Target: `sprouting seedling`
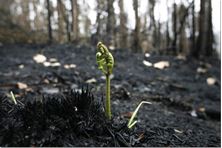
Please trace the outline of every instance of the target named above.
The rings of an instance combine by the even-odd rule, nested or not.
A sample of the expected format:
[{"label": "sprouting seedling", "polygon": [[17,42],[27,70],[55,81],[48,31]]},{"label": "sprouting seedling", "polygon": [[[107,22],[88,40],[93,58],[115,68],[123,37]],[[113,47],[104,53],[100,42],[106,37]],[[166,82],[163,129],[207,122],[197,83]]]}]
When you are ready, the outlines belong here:
[{"label": "sprouting seedling", "polygon": [[10,91],[11,97],[15,105],[17,105],[17,102],[15,97],[12,91]]},{"label": "sprouting seedling", "polygon": [[153,104],[151,102],[143,101],[137,106],[137,107],[133,113],[127,125],[127,126],[129,129],[133,127],[133,126],[138,122],[133,119],[136,117],[137,113],[142,105],[143,104]]},{"label": "sprouting seedling", "polygon": [[107,47],[103,44],[101,43],[103,42],[98,42],[97,47],[96,60],[98,65],[98,69],[101,70],[106,77],[106,95],[105,112],[108,119],[111,119],[111,112],[110,95],[110,75],[112,74],[114,63],[114,59],[112,55],[109,51]]}]

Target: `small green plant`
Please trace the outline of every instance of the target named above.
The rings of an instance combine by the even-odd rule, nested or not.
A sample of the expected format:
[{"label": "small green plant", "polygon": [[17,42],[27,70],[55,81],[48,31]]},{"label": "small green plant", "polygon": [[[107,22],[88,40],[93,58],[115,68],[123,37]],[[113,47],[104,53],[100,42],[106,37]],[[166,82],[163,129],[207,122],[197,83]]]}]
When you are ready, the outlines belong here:
[{"label": "small green plant", "polygon": [[101,43],[103,42],[98,42],[97,47],[96,60],[98,65],[98,69],[101,70],[106,77],[106,95],[105,112],[108,119],[111,119],[111,111],[110,94],[110,75],[112,74],[114,63],[114,59],[112,55],[109,51],[107,47],[103,44]]},{"label": "small green plant", "polygon": [[15,105],[17,105],[17,102],[13,92],[11,91],[10,90],[11,97]]},{"label": "small green plant", "polygon": [[153,104],[151,102],[143,101],[137,106],[137,107],[133,113],[129,121],[127,126],[129,129],[133,127],[133,126],[138,122],[133,119],[136,117],[137,113],[142,105],[143,104]]}]

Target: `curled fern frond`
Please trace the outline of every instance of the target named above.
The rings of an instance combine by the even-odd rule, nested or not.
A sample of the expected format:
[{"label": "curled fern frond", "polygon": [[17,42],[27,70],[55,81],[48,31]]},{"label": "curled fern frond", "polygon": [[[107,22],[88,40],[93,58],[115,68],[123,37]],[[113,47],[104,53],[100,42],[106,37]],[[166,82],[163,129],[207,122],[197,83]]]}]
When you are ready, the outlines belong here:
[{"label": "curled fern frond", "polygon": [[107,47],[101,42],[100,41],[97,45],[97,49],[96,58],[98,66],[98,70],[99,69],[106,75],[110,75],[112,72],[114,64],[114,59],[112,55],[109,51]]},{"label": "curled fern frond", "polygon": [[109,51],[107,47],[101,42],[100,41],[97,45],[97,47],[96,60],[98,65],[98,69],[102,71],[106,77],[106,99],[105,112],[108,119],[111,119],[111,111],[110,94],[110,74],[112,73],[114,65],[114,59],[112,55]]}]

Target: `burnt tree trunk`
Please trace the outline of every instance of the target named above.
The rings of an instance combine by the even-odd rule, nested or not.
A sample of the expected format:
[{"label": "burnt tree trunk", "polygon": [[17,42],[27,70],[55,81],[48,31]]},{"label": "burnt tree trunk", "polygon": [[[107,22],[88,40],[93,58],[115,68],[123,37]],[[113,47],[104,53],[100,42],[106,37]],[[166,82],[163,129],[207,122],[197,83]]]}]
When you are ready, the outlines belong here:
[{"label": "burnt tree trunk", "polygon": [[154,10],[156,2],[155,0],[149,0],[149,9],[148,7],[149,11],[150,21],[149,30],[153,31],[152,32],[152,36],[153,40],[152,42],[154,48],[155,47],[160,43],[157,43],[157,28],[154,12]]},{"label": "burnt tree trunk", "polygon": [[[176,4],[174,2],[173,19],[173,34],[174,38],[172,43],[172,47],[174,54],[177,54],[178,50],[177,46],[178,44],[178,35],[180,39],[179,46],[180,44],[180,47],[182,47],[181,45],[183,44],[183,48],[181,48],[183,49],[179,48],[179,52],[180,52],[184,49],[187,49],[185,41],[186,37],[184,36],[186,36],[185,29],[186,22],[189,12],[190,8],[192,7],[193,3],[190,3],[188,7],[185,7],[182,3],[181,5],[179,9],[180,10],[176,10],[178,9]],[[184,39],[181,39],[181,37],[184,38]],[[183,43],[181,42],[185,42]],[[184,48],[185,46],[186,48]]]},{"label": "burnt tree trunk", "polygon": [[201,56],[199,55],[207,56],[211,56],[213,53],[213,46],[212,48],[213,42],[213,37],[212,20],[212,15],[211,0],[201,0],[200,6],[199,19],[199,33],[197,41],[196,52],[194,52],[194,56],[197,57]]},{"label": "burnt tree trunk", "polygon": [[127,30],[126,25],[127,21],[127,17],[124,11],[124,4],[123,0],[119,0],[119,3],[118,3],[120,10],[120,38],[119,42],[120,48],[128,47],[127,46]]},{"label": "burnt tree trunk", "polygon": [[192,25],[191,40],[191,52],[192,50],[191,54],[195,54],[196,50],[196,34],[195,36],[196,32],[196,28],[195,13],[195,0],[193,0],[192,3],[193,4],[192,7]]},{"label": "burnt tree trunk", "polygon": [[178,52],[181,53],[185,54],[188,53],[187,43],[187,39],[185,30],[187,17],[189,13],[189,8],[191,7],[187,7],[187,8],[183,5],[185,4],[181,4],[178,11],[178,18],[180,26],[178,29],[177,33],[178,35]]},{"label": "burnt tree trunk", "polygon": [[157,44],[156,45],[157,49],[160,49],[161,45],[161,41],[162,37],[161,36],[161,30],[160,32],[161,28],[161,25],[160,20],[158,20],[157,25],[157,30],[156,34],[157,32],[156,40]]},{"label": "burnt tree trunk", "polygon": [[78,1],[76,0],[71,0],[71,4],[72,18],[72,26],[73,40],[76,41],[78,40],[79,36],[79,18],[78,20],[79,12],[79,8]]},{"label": "burnt tree trunk", "polygon": [[91,39],[92,37],[92,42],[93,44],[97,44],[98,41],[103,41],[104,43],[104,40],[100,39],[103,37],[104,29],[104,21],[103,12],[106,11],[105,8],[107,5],[107,3],[106,5],[107,1],[101,0],[96,0],[97,5],[96,8],[97,12],[96,21],[96,31],[95,35],[92,36]]},{"label": "burnt tree trunk", "polygon": [[51,14],[50,5],[50,1],[48,0],[46,0],[47,4],[47,9],[48,13],[47,17],[48,23],[48,42],[51,43],[53,39],[52,34],[51,21]]},{"label": "burnt tree trunk", "polygon": [[69,11],[66,10],[66,9],[64,5],[65,12],[65,16],[64,16],[66,24],[66,28],[67,40],[69,43],[71,40],[71,33],[69,32],[71,32],[69,18]]},{"label": "burnt tree trunk", "polygon": [[40,30],[42,26],[40,19],[40,15],[38,10],[37,7],[40,3],[39,1],[33,0],[32,1],[33,8],[35,15],[34,22],[34,26],[35,30]]},{"label": "burnt tree trunk", "polygon": [[138,4],[138,0],[133,0],[133,7],[135,15],[135,21],[134,36],[133,49],[136,53],[137,52],[140,50],[140,31],[139,33],[140,27],[140,19],[138,13],[138,9],[139,5]]},{"label": "burnt tree trunk", "polygon": [[96,36],[98,38],[102,37],[101,36],[101,21],[100,16],[101,18],[101,12],[97,12],[96,22],[97,22]]},{"label": "burnt tree trunk", "polygon": [[114,36],[115,22],[116,24],[115,19],[114,7],[113,6],[114,0],[108,0],[107,3],[108,1],[107,6],[107,15],[108,13],[107,22],[106,30],[107,34],[107,41],[106,41],[108,45],[108,46],[113,45],[114,47]]},{"label": "burnt tree trunk", "polygon": [[174,1],[173,8],[173,18],[172,16],[173,20],[173,39],[172,46],[174,54],[176,54],[177,53],[176,49],[177,51],[176,46],[177,48],[177,6],[175,2]]},{"label": "burnt tree trunk", "polygon": [[58,39],[59,43],[65,42],[64,41],[64,16],[63,18],[64,14],[63,5],[62,0],[57,0],[57,4],[58,18]]},{"label": "burnt tree trunk", "polygon": [[211,0],[207,0],[208,4],[207,11],[207,17],[208,15],[206,22],[207,20],[207,25],[206,29],[207,27],[207,33],[206,31],[207,37],[206,41],[207,40],[205,51],[206,49],[205,54],[205,56],[212,56],[213,54],[213,46],[214,40],[213,31],[212,16],[212,4]]},{"label": "burnt tree trunk", "polygon": [[[168,49],[170,45],[170,41],[169,30],[169,23],[167,20],[166,24],[166,46]],[[166,1],[167,9],[167,17],[169,17],[169,11],[168,0]],[[168,20],[170,19],[166,19]]]}]

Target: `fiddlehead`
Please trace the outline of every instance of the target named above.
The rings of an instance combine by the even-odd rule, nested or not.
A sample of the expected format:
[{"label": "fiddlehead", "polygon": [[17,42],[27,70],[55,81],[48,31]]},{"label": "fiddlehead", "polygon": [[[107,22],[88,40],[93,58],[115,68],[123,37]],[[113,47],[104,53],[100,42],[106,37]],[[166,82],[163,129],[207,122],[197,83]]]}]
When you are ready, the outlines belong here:
[{"label": "fiddlehead", "polygon": [[103,44],[101,43],[103,42],[99,42],[97,45],[97,49],[96,58],[98,66],[98,70],[99,69],[106,75],[108,74],[109,75],[111,74],[113,69],[114,63],[114,59],[112,55],[109,51],[107,47]]},{"label": "fiddlehead", "polygon": [[112,55],[109,51],[107,47],[101,42],[100,41],[97,45],[97,47],[96,60],[98,65],[98,69],[99,69],[105,74],[106,78],[106,99],[105,112],[108,119],[111,119],[111,111],[110,94],[110,77],[109,77],[112,72],[114,64],[114,59]]}]

